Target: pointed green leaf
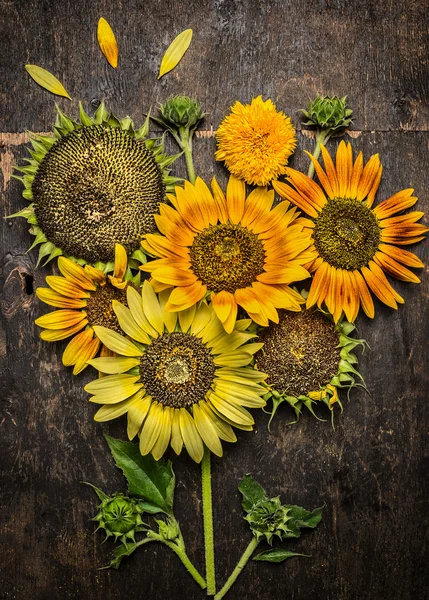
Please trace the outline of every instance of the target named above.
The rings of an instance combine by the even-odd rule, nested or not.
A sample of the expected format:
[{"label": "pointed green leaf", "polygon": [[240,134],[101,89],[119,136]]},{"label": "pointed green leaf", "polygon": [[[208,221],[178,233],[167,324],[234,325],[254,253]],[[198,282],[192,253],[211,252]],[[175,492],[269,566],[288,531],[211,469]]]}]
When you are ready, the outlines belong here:
[{"label": "pointed green leaf", "polygon": [[243,496],[242,506],[245,511],[249,512],[254,504],[260,500],[267,497],[265,491],[250,475],[246,475],[240,483],[238,487],[239,490]]},{"label": "pointed green leaf", "polygon": [[27,64],[25,67],[31,78],[38,84],[45,89],[52,93],[56,95],[65,97],[71,100],[71,98],[59,80],[53,75],[48,71],[36,65]]},{"label": "pointed green leaf", "polygon": [[263,561],[275,563],[279,563],[293,557],[308,557],[310,556],[293,552],[284,549],[278,548],[275,549],[273,548],[260,553],[253,558],[254,561]]},{"label": "pointed green leaf", "polygon": [[138,445],[131,442],[123,442],[105,435],[116,464],[122,471],[128,482],[129,493],[142,498],[161,511],[172,515],[175,483],[175,476],[172,467],[171,461],[166,461],[162,460],[157,461],[150,455],[142,456]]}]

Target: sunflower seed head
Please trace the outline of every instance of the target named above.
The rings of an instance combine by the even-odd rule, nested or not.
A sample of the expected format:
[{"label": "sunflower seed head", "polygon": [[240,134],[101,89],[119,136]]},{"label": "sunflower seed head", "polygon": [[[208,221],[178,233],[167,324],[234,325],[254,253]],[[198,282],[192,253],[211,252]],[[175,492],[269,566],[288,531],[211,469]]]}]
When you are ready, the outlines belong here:
[{"label": "sunflower seed head", "polygon": [[346,96],[342,98],[335,96],[317,96],[309,105],[307,110],[300,110],[308,121],[303,121],[303,125],[315,126],[322,129],[327,129],[333,132],[349,126],[352,121],[352,109],[348,108],[346,102]]}]

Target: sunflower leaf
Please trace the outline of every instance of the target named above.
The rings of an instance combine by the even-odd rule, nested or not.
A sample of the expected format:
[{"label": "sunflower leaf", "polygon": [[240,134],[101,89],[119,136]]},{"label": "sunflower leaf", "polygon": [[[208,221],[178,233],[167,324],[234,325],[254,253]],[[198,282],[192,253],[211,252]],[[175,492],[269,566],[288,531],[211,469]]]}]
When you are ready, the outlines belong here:
[{"label": "sunflower leaf", "polygon": [[43,88],[56,95],[65,97],[71,100],[71,98],[66,90],[59,80],[53,75],[48,71],[36,65],[27,64],[25,68],[32,79]]},{"label": "sunflower leaf", "polygon": [[250,475],[246,475],[240,483],[238,487],[239,490],[243,496],[242,506],[245,511],[248,512],[251,510],[253,505],[260,500],[267,498],[266,492],[264,490]]},{"label": "sunflower leaf", "polygon": [[264,561],[268,562],[279,563],[284,561],[290,558],[299,556],[304,557],[309,557],[309,555],[300,554],[280,548],[274,548],[267,550],[260,553],[253,558],[254,561]]},{"label": "sunflower leaf", "polygon": [[158,79],[176,67],[186,52],[191,42],[193,32],[191,28],[183,31],[175,38],[166,51],[163,57],[160,68]]},{"label": "sunflower leaf", "polygon": [[128,490],[131,495],[142,498],[151,505],[152,514],[157,506],[158,511],[171,515],[173,511],[173,506],[175,482],[175,476],[172,467],[171,461],[156,460],[150,455],[142,456],[138,446],[131,442],[124,442],[105,435],[107,441],[117,467],[121,469],[128,482]]}]

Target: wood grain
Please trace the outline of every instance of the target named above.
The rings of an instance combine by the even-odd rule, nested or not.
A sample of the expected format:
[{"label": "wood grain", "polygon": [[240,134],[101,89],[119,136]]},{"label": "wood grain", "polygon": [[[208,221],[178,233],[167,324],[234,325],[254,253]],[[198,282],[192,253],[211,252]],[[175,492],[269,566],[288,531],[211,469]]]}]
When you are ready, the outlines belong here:
[{"label": "wood grain", "polygon": [[[212,159],[216,143],[211,134],[236,98],[246,102],[259,93],[270,97],[300,125],[296,113],[316,92],[347,94],[356,119],[349,140],[368,157],[378,151],[385,169],[377,203],[402,188],[414,187],[420,199],[418,209],[429,211],[429,120],[426,34],[428,22],[425,2],[341,2],[334,0],[309,2],[191,1],[120,0],[116,2],[5,0],[1,5],[3,27],[1,61],[3,118],[0,145],[3,215],[11,214],[25,205],[19,182],[10,178],[12,166],[25,155],[26,130],[50,131],[55,101],[73,115],[80,98],[91,111],[103,96],[110,107],[141,122],[143,112],[172,93],[192,93],[204,103],[208,114],[195,146],[196,169],[207,181],[214,173],[225,183],[226,171]],[[425,268],[420,286],[393,282],[407,302],[397,312],[377,303],[374,322],[361,315],[356,325],[372,349],[359,358],[369,392],[353,390],[335,429],[304,414],[298,425],[286,425],[292,414],[282,407],[268,435],[266,414],[256,414],[257,431],[239,434],[238,443],[227,447],[224,458],[213,460],[218,583],[224,581],[250,539],[242,514],[236,484],[249,471],[274,495],[280,493],[284,501],[312,507],[326,503],[323,522],[316,531],[306,534],[289,548],[313,556],[278,565],[251,562],[228,596],[232,600],[286,598],[297,600],[423,600],[428,597],[428,469],[429,281]],[[35,252],[25,253],[31,242],[24,219],[5,219],[1,228],[2,266],[2,316],[0,339],[2,374],[1,456],[3,479],[1,494],[1,598],[34,600],[199,599],[204,597],[171,552],[155,545],[126,560],[119,572],[96,571],[107,562],[112,545],[94,532],[95,495],[81,481],[90,481],[108,492],[124,489],[123,480],[109,456],[101,432],[125,439],[124,420],[102,425],[93,422],[94,409],[82,387],[94,374],[87,372],[75,377],[60,362],[65,343],[41,343],[34,319],[48,310],[33,293],[53,268],[35,269]],[[184,456],[173,460],[178,480],[176,508],[190,554],[201,571],[204,567],[199,468]],[[195,29],[193,43],[180,65],[160,81],[155,80],[162,55],[175,34],[188,27]],[[75,99],[73,103],[51,97],[30,80],[23,69],[26,62],[37,63],[57,75]],[[119,67],[112,71],[96,46],[96,23],[102,15],[113,27],[119,46]],[[315,147],[312,138],[302,132],[292,165],[305,170],[309,163],[302,150]],[[429,261],[427,242],[412,248],[427,265]],[[185,175],[184,162],[177,162],[176,174]]]}]

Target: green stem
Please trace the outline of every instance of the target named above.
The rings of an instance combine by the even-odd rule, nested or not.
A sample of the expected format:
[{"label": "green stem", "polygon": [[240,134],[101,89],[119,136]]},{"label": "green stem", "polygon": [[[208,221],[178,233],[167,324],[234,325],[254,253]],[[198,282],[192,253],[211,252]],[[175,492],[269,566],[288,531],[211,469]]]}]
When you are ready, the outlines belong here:
[{"label": "green stem", "polygon": [[192,140],[193,132],[191,132],[186,128],[180,128],[180,145],[184,153],[185,157],[188,175],[189,181],[193,184],[195,183],[196,177],[193,161],[192,146]]},{"label": "green stem", "polygon": [[179,544],[172,541],[166,540],[161,536],[154,532],[150,532],[150,539],[158,541],[166,545],[178,556],[182,563],[190,574],[203,590],[207,587],[206,582],[204,579],[190,560],[186,553],[182,537],[179,538]]},{"label": "green stem", "polygon": [[248,561],[251,557],[259,542],[255,537],[253,537],[230,576],[222,588],[215,596],[214,600],[220,600],[224,597],[236,580],[244,568]]},{"label": "green stem", "polygon": [[[316,136],[316,145],[315,149],[313,153],[313,157],[317,160],[320,154],[321,150],[321,145],[328,141],[332,133],[329,129],[318,129]],[[315,171],[313,162],[311,162],[307,174],[309,178],[313,178],[314,172]]]},{"label": "green stem", "polygon": [[215,595],[216,593],[214,550],[213,517],[212,502],[210,450],[205,447],[204,454],[201,465],[202,487],[203,516],[204,528],[205,552],[206,571],[207,591],[207,595]]},{"label": "green stem", "polygon": [[166,545],[172,549],[180,559],[183,564],[188,571],[194,579],[200,586],[204,590],[207,586],[206,582],[192,563],[186,553],[185,549],[180,547],[176,543],[165,541]]}]

